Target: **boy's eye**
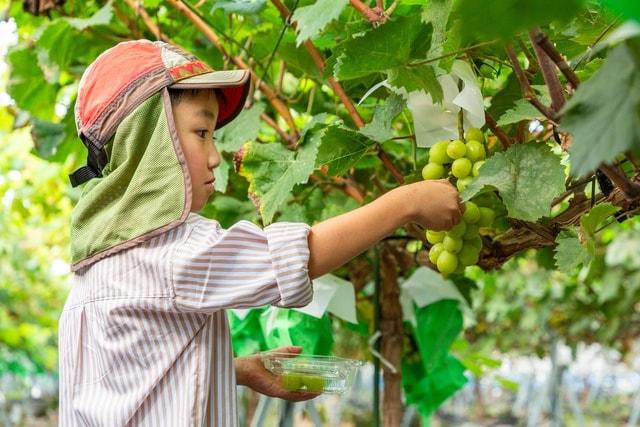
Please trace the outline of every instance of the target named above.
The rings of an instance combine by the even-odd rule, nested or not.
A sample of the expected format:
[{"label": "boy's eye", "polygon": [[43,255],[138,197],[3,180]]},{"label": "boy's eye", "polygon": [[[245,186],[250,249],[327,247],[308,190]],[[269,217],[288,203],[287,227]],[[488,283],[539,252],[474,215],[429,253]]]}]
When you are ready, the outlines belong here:
[{"label": "boy's eye", "polygon": [[201,138],[205,139],[208,132],[208,130],[204,129],[203,130],[199,130],[196,132]]}]

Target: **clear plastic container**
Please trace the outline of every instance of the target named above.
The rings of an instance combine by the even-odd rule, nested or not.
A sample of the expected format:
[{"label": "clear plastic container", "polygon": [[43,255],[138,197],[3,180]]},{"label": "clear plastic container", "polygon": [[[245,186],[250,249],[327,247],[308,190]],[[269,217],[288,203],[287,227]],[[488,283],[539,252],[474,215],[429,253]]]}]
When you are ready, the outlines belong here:
[{"label": "clear plastic container", "polygon": [[320,393],[343,394],[351,387],[358,367],[362,365],[362,361],[331,356],[307,355],[296,355],[288,353],[264,352],[261,355],[262,362],[269,371],[281,377],[285,388],[292,391],[306,391]]}]

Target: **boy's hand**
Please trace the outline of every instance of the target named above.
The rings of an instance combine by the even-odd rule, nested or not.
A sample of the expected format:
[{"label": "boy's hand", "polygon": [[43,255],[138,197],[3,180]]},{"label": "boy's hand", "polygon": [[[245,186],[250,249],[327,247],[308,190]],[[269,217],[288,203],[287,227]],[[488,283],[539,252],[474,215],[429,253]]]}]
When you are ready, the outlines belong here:
[{"label": "boy's hand", "polygon": [[[285,389],[282,383],[282,378],[273,374],[264,367],[259,355],[254,355],[250,356],[234,358],[237,384],[247,386],[257,392],[271,397],[275,397],[291,401],[302,401],[311,399],[320,395],[318,393],[304,392],[293,392]],[[301,352],[303,348],[296,346],[280,347],[272,351],[295,355]]]},{"label": "boy's hand", "polygon": [[412,220],[429,229],[437,231],[442,230],[447,230],[458,224],[464,211],[464,207],[460,199],[459,194],[455,187],[446,180],[431,180],[429,181],[422,181],[407,185],[398,189],[406,192],[406,200],[409,205],[412,212],[411,216]]}]

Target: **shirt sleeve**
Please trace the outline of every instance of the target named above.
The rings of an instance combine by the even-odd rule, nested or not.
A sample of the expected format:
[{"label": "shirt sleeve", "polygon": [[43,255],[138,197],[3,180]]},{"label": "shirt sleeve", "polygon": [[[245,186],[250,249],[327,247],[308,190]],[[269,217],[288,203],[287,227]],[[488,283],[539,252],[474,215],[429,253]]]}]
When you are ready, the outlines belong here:
[{"label": "shirt sleeve", "polygon": [[313,289],[308,273],[309,250],[307,238],[310,228],[307,224],[285,222],[275,223],[262,229],[249,221],[240,221],[227,230],[222,229],[217,222],[208,220],[202,225],[204,220],[196,225],[174,254],[172,273],[172,280],[177,308],[185,311],[208,312],[230,308],[250,308],[271,304],[281,307],[301,307],[312,301]]}]

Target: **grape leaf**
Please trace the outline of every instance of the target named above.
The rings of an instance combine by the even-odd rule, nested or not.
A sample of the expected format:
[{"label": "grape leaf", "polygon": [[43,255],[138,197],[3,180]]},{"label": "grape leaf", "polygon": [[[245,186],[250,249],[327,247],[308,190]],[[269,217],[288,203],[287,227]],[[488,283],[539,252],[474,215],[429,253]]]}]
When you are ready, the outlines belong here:
[{"label": "grape leaf", "polygon": [[560,158],[551,152],[545,144],[517,144],[510,147],[507,151],[495,154],[487,160],[481,169],[480,175],[470,183],[462,196],[465,201],[477,194],[484,186],[491,186],[497,189],[504,202],[510,217],[526,220],[533,221],[550,214],[550,204],[554,197],[564,190],[564,169],[560,162]]},{"label": "grape leaf", "polygon": [[446,38],[446,33],[447,25],[453,4],[453,0],[430,0],[423,8],[422,18],[424,22],[433,25],[433,32],[431,46],[428,57],[436,57],[441,55]]},{"label": "grape leaf", "polygon": [[319,132],[314,134],[295,152],[289,150],[279,143],[263,144],[252,141],[245,144],[242,150],[242,160],[239,173],[249,181],[249,195],[257,206],[265,224],[270,223],[276,212],[286,201],[295,185],[306,183],[313,169],[322,134]]},{"label": "grape leaf", "polygon": [[557,267],[559,271],[569,272],[581,264],[587,265],[591,262],[592,256],[583,245],[579,241],[577,232],[575,228],[571,228],[566,230],[562,230],[558,235],[556,239],[555,258]]},{"label": "grape leaf", "polygon": [[80,31],[87,29],[85,28],[101,25],[107,25],[111,22],[113,15],[113,8],[110,1],[105,4],[105,5],[89,18],[67,18],[67,21],[71,26]]},{"label": "grape leaf", "polygon": [[56,151],[59,145],[64,141],[66,136],[64,124],[45,121],[33,118],[31,134],[33,139],[35,148],[39,156],[46,159],[52,156]]},{"label": "grape leaf", "polygon": [[573,139],[570,150],[570,156],[572,171],[576,176],[583,176],[591,172],[602,163],[612,162],[620,152],[640,149],[640,38],[634,41],[628,41],[614,48],[608,55],[601,69],[590,79],[583,83],[565,106],[561,123],[561,130],[572,133]]},{"label": "grape leaf", "polygon": [[463,322],[458,300],[445,299],[435,302],[417,310],[416,315],[418,326],[415,331],[416,337],[422,358],[422,362],[428,375],[434,367],[441,363],[446,356],[449,348],[462,329]]},{"label": "grape leaf", "polygon": [[434,68],[430,64],[417,67],[397,67],[389,70],[387,75],[390,84],[395,87],[403,87],[409,92],[420,90],[424,90],[426,94],[430,94],[434,103],[441,103],[443,99],[443,89],[436,76]]},{"label": "grape leaf", "polygon": [[295,42],[298,46],[305,41],[314,37],[322,31],[332,20],[336,19],[348,4],[348,0],[317,0],[316,2],[308,6],[298,8],[293,15],[292,20],[297,22],[298,35]]},{"label": "grape leaf", "polygon": [[51,85],[46,82],[44,75],[38,64],[36,53],[33,49],[26,48],[11,51],[8,56],[10,67],[10,76],[6,90],[20,108],[41,119],[48,120],[52,118],[59,85]]},{"label": "grape leaf", "polygon": [[216,9],[221,9],[227,14],[236,13],[246,15],[256,14],[264,8],[266,4],[266,0],[218,0],[213,3],[211,11],[212,14]]},{"label": "grape leaf", "polygon": [[373,144],[373,142],[363,135],[354,131],[336,126],[330,126],[320,132],[322,140],[316,160],[316,166],[329,165],[329,175],[343,175],[368,151]]},{"label": "grape leaf", "polygon": [[618,209],[617,207],[609,203],[603,203],[593,207],[590,212],[584,215],[580,220],[581,227],[585,234],[592,237],[601,223],[615,213]]},{"label": "grape leaf", "polygon": [[[543,115],[530,103],[524,99],[520,99],[515,102],[514,106],[501,115],[497,123],[500,126],[504,126],[526,120],[532,120],[540,118]],[[540,99],[542,103],[547,104],[551,101],[542,97]]]},{"label": "grape leaf", "polygon": [[360,131],[360,133],[378,142],[383,142],[393,138],[393,132],[391,125],[394,118],[402,111],[406,104],[406,102],[402,96],[393,94],[387,98],[385,104],[381,106],[376,106],[375,112],[372,121],[365,126]]},{"label": "grape leaf", "polygon": [[460,0],[457,4],[454,14],[464,25],[459,26],[464,41],[478,40],[491,40],[496,39],[508,40],[520,32],[538,26],[558,21],[567,21],[575,16],[577,11],[581,9],[584,2],[583,0],[493,0],[490,5],[491,23],[487,23],[488,3],[476,0]]},{"label": "grape leaf", "polygon": [[[364,35],[350,39],[336,47],[334,72],[335,76],[342,80],[353,79],[377,72],[381,72],[392,68],[408,64],[414,55],[418,55],[418,59],[424,59],[426,55],[426,44],[431,38],[432,26],[422,24],[420,14],[412,14],[408,16],[393,19],[383,25],[367,31]],[[416,44],[421,45],[420,49],[416,49]]]},{"label": "grape leaf", "polygon": [[600,0],[600,3],[605,6],[627,18],[634,19],[640,22],[640,3],[636,0]]},{"label": "grape leaf", "polygon": [[229,175],[229,171],[231,167],[231,162],[223,155],[220,156],[221,161],[219,166],[214,169],[214,175],[215,179],[214,186],[216,191],[224,193],[227,187]]},{"label": "grape leaf", "polygon": [[217,138],[216,146],[222,152],[236,152],[246,142],[251,141],[256,139],[261,126],[260,115],[264,112],[265,106],[261,102],[253,105],[250,109],[245,109],[232,121],[216,132]]}]

